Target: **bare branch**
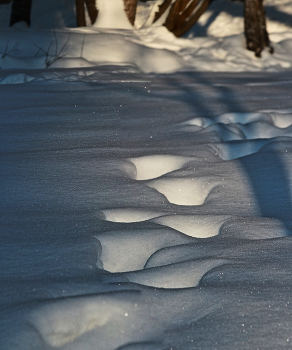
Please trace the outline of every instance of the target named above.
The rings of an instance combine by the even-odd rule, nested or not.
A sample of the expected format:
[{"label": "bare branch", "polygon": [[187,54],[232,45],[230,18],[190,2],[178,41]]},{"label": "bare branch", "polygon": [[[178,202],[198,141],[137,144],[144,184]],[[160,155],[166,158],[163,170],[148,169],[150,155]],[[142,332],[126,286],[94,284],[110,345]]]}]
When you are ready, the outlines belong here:
[{"label": "bare branch", "polygon": [[9,39],[7,39],[5,50],[2,56],[2,58],[4,58],[8,55],[13,51],[13,47],[10,51],[8,51],[9,45]]},{"label": "bare branch", "polygon": [[45,60],[46,68],[50,67],[51,65],[57,61],[65,56],[66,54],[61,55],[62,51],[65,49],[70,39],[71,35],[70,33],[67,39],[59,51],[57,51],[58,43],[57,37],[55,34],[55,54],[53,55],[50,54],[50,50],[52,45],[54,42],[54,41],[51,42],[47,49],[48,50],[45,50],[37,45],[35,43],[34,45],[40,50],[37,52],[41,51],[45,54],[46,58]]},{"label": "bare branch", "polygon": [[83,52],[85,41],[85,34],[83,34],[83,38],[81,48],[81,53],[80,57],[82,58],[83,56]]}]

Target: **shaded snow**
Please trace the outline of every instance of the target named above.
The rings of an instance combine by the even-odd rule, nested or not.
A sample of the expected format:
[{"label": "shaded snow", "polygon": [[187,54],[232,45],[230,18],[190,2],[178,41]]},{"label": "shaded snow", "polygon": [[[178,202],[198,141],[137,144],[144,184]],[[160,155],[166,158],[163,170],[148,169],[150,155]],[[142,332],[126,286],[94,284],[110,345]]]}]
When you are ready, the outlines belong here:
[{"label": "shaded snow", "polygon": [[[118,65],[97,68],[34,70],[10,73],[0,72],[1,79],[11,79],[11,84],[1,85],[0,143],[1,161],[0,183],[1,189],[1,284],[0,348],[5,350],[94,349],[104,350],[202,349],[245,350],[248,344],[253,348],[287,349],[291,332],[290,292],[291,281],[291,183],[292,179],[291,144],[292,107],[290,96],[292,73],[254,73],[250,74],[188,73],[161,75],[143,74]],[[14,80],[21,80],[24,84],[14,84]]]}]

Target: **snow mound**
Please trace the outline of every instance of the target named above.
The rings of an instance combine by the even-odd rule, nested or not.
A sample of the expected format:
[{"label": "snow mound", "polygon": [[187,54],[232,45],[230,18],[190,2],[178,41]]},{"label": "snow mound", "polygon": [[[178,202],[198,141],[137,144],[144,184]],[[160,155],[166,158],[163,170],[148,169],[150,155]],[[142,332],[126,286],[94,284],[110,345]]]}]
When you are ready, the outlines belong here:
[{"label": "snow mound", "polygon": [[0,84],[17,84],[26,83],[35,80],[35,78],[26,74],[22,73],[14,73],[16,74],[11,74],[1,79],[0,80]]},{"label": "snow mound", "polygon": [[143,270],[126,273],[125,275],[129,281],[140,284],[157,288],[171,289],[184,288],[190,288],[198,286],[203,276],[209,271],[218,266],[228,263],[228,260],[218,259],[204,259],[200,260],[191,260],[186,262],[174,263],[157,267],[149,268]]}]

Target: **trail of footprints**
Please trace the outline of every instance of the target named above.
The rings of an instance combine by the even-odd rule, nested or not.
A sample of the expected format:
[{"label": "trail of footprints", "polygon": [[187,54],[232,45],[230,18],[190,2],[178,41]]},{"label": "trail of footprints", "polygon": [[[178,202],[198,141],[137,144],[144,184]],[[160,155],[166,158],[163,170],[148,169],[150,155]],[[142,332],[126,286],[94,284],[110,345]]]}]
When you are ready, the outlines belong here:
[{"label": "trail of footprints", "polygon": [[[121,273],[128,281],[148,286],[163,288],[186,288],[198,286],[203,276],[212,269],[231,262],[233,257],[219,257],[215,252],[201,256],[194,254],[184,254],[189,248],[194,251],[192,245],[198,243],[198,239],[205,239],[219,235],[227,239],[237,226],[237,238],[252,240],[282,237],[286,235],[285,230],[280,220],[269,218],[254,219],[252,231],[246,227],[244,218],[227,215],[193,214],[195,215],[175,214],[169,212],[135,208],[117,208],[113,209],[102,210],[100,217],[108,221],[123,223],[129,223],[147,221],[160,225],[160,228],[153,229],[116,231],[106,232],[96,236],[101,245],[102,250],[100,263],[105,270],[114,273]],[[215,132],[218,136],[218,142],[212,142],[208,146],[221,161],[228,161],[255,153],[263,146],[272,142],[275,137],[292,137],[292,124],[291,111],[263,111],[259,113],[242,114],[238,113],[224,114],[212,120],[207,118],[196,118],[178,125],[182,131],[205,132]],[[184,175],[182,171],[196,165],[198,157],[170,155],[149,155],[141,157],[126,159],[123,168],[127,176],[137,181],[142,181],[144,185],[157,191],[165,197],[167,202],[179,206],[203,206],[212,191],[223,184],[222,179],[215,176],[194,176],[194,172]],[[263,222],[267,228],[264,234],[262,229],[257,232],[257,225],[263,227]],[[242,228],[238,236],[238,227]]]},{"label": "trail of footprints", "polygon": [[[179,322],[189,323],[190,315],[181,305],[188,304],[191,296],[192,303],[191,315],[193,323],[197,316],[195,311],[205,309],[211,313],[210,300],[207,290],[191,289],[201,284],[211,285],[221,283],[243,283],[243,278],[264,283],[269,275],[274,282],[277,276],[283,284],[282,271],[289,271],[291,262],[286,257],[290,255],[291,245],[281,238],[287,233],[282,221],[273,218],[253,217],[246,218],[232,215],[212,215],[203,209],[216,187],[225,185],[223,179],[218,176],[196,175],[195,169],[201,157],[170,155],[150,155],[122,160],[122,169],[127,176],[164,196],[168,207],[177,206],[179,213],[175,214],[171,211],[137,208],[116,208],[103,210],[98,214],[101,219],[125,224],[125,229],[101,233],[96,236],[102,250],[97,266],[109,272],[109,280],[117,283],[105,287],[112,288],[111,292],[56,299],[39,303],[29,312],[28,325],[23,333],[22,349],[32,349],[27,332],[31,329],[41,335],[36,339],[42,349],[47,344],[50,348],[75,349],[84,348],[84,340],[101,350],[116,349],[158,350],[162,348],[159,343],[145,342],[150,333],[153,339],[164,339],[166,329],[173,327],[172,320],[179,316]],[[205,118],[197,118],[179,125],[180,130],[199,132],[211,132],[217,140],[204,146],[211,150],[216,161],[229,161],[254,153],[278,136],[290,136],[291,132],[292,119],[290,111],[284,112],[267,111],[254,114],[225,114],[213,120]],[[156,228],[129,228],[130,223],[137,223],[147,221],[154,224]],[[202,208],[202,214],[183,214],[179,210],[186,207]],[[164,293],[163,289],[178,289],[182,289],[179,294],[180,302],[177,302],[177,293]],[[273,265],[275,255],[280,262],[278,267]],[[123,282],[131,282],[137,285],[123,285]],[[219,309],[215,301],[214,311]],[[267,136],[264,130],[270,130]],[[287,286],[292,284],[288,279]],[[118,333],[113,337],[113,331]]]}]

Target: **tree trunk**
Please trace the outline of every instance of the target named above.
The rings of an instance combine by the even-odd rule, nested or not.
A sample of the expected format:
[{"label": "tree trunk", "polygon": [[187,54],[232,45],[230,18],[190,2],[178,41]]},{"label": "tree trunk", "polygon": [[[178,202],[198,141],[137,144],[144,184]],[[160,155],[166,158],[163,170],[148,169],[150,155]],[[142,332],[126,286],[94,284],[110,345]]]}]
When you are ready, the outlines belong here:
[{"label": "tree trunk", "polygon": [[155,23],[165,12],[171,4],[171,0],[164,0],[164,2],[162,4],[158,6],[159,8],[158,12],[156,12],[154,18],[153,23]]},{"label": "tree trunk", "polygon": [[30,25],[30,17],[32,0],[13,0],[10,21],[10,26],[12,26],[16,23],[22,21],[26,22],[29,27]]},{"label": "tree trunk", "polygon": [[[179,26],[179,25],[182,14],[186,7],[190,2],[189,0],[176,0],[171,6],[167,17],[164,25],[168,28],[169,31],[173,32],[176,27]],[[200,0],[194,0],[197,2]]]},{"label": "tree trunk", "polygon": [[207,9],[211,2],[211,0],[177,0],[171,7],[170,11],[165,23],[165,26],[178,37],[184,35],[198,20],[201,16]]},{"label": "tree trunk", "polygon": [[136,13],[137,4],[138,0],[124,0],[124,5],[125,11],[129,20],[132,25],[134,25]]},{"label": "tree trunk", "polygon": [[244,0],[245,33],[247,49],[255,52],[256,57],[261,57],[262,50],[266,47],[270,47],[270,53],[273,53],[273,48],[271,47],[268,35],[266,28],[266,21],[265,10],[263,4],[263,0]]},{"label": "tree trunk", "polygon": [[184,35],[198,20],[202,14],[206,11],[208,7],[212,0],[177,0],[173,2],[170,0],[164,0],[160,6],[158,12],[156,12],[154,18],[153,22],[156,22],[168,9],[169,11],[167,17],[164,24],[168,30],[174,33],[178,37]]},{"label": "tree trunk", "polygon": [[86,5],[91,22],[91,24],[94,24],[97,18],[98,14],[98,9],[97,11],[95,0],[85,0]]},{"label": "tree trunk", "polygon": [[[174,31],[172,32],[178,37],[179,37],[183,35],[190,30],[192,26],[196,24],[199,19],[202,15],[208,8],[212,0],[202,0],[198,5],[196,9],[196,11],[194,11],[192,15],[190,15],[183,13],[181,17],[182,17],[180,25],[176,27]],[[197,1],[196,0],[193,2],[195,3]],[[188,10],[187,8],[186,11]]]},{"label": "tree trunk", "polygon": [[76,12],[76,17],[77,27],[82,27],[86,26],[85,13],[84,4],[84,0],[75,0]]}]

